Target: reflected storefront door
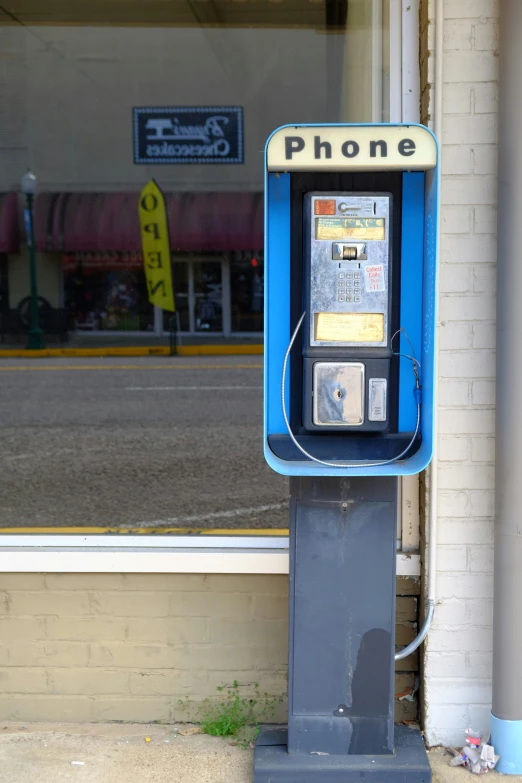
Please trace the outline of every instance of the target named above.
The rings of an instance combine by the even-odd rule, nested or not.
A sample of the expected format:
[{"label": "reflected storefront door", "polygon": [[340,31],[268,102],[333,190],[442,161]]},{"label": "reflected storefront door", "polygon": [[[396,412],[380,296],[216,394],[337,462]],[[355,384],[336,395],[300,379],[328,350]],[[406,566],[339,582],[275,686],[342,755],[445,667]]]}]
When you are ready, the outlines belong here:
[{"label": "reflected storefront door", "polygon": [[[177,326],[180,332],[190,332],[190,326],[189,284],[189,262],[179,262],[172,265],[173,279],[173,284],[175,295]],[[168,329],[168,322],[172,314],[164,312],[164,329]]]},{"label": "reflected storefront door", "polygon": [[[215,260],[174,260],[173,265],[173,281],[175,296],[177,325],[180,332],[188,334],[203,333],[223,334],[223,261],[221,257]],[[164,331],[168,331],[172,313],[163,311],[163,325]]]},{"label": "reflected storefront door", "polygon": [[196,261],[192,263],[194,299],[194,332],[223,332],[222,261]]}]

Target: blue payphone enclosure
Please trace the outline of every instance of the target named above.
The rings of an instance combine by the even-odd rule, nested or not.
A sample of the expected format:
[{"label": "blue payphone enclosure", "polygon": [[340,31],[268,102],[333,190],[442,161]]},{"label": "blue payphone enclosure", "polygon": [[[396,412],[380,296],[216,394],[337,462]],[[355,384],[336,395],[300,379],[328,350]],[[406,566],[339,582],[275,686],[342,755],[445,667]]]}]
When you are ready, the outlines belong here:
[{"label": "blue payphone enclosure", "polygon": [[[264,451],[267,462],[276,472],[289,476],[410,475],[422,471],[432,459],[434,432],[435,365],[437,301],[437,278],[439,199],[440,176],[439,167],[439,145],[431,131],[424,126],[411,124],[381,124],[306,125],[283,126],[270,135],[265,148],[265,295],[264,380]],[[408,157],[404,161],[402,172],[401,279],[400,288],[400,324],[408,334],[420,364],[422,395],[420,432],[422,445],[411,456],[386,465],[373,465],[370,460],[362,468],[349,466],[329,467],[310,460],[285,460],[275,455],[269,444],[269,435],[287,435],[282,409],[281,388],[283,362],[295,324],[290,325],[291,223],[290,173],[282,167],[280,171],[268,170],[267,153],[270,141],[276,133],[287,128],[295,133],[308,128],[327,129],[336,127],[354,131],[358,129],[421,129],[433,138],[436,148],[436,164],[427,170],[408,170]],[[398,432],[414,431],[417,410],[413,392],[414,380],[409,360],[400,357]],[[411,352],[405,338],[401,333],[399,350],[402,354]],[[289,405],[289,379],[288,374],[284,397]],[[349,171],[358,171],[354,165]]]}]

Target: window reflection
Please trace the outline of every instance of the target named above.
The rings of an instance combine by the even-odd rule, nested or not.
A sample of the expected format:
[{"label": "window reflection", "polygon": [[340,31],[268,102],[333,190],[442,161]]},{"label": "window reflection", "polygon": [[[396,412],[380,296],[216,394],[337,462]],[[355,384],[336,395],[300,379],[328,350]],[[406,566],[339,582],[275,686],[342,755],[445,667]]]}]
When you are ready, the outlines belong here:
[{"label": "window reflection", "polygon": [[135,269],[126,268],[126,264],[113,264],[105,260],[98,260],[96,253],[91,260],[86,254],[78,258],[74,256],[69,260],[64,260],[64,286],[65,308],[69,318],[69,329],[83,333],[100,331],[117,332],[152,332],[154,328],[154,319],[153,308],[148,299],[141,257]]},{"label": "window reflection", "polygon": [[262,257],[258,254],[243,254],[242,258],[232,258],[230,270],[232,309],[232,332],[261,332],[263,328],[263,301],[264,279],[264,266]]},{"label": "window reflection", "polygon": [[[47,345],[66,340],[72,345],[134,348],[167,346],[174,319],[182,348],[262,343],[264,268],[263,239],[263,151],[267,136],[280,124],[383,120],[388,108],[388,4],[366,0],[198,0],[12,0],[0,16],[0,338],[5,346],[24,346],[30,324],[30,265],[20,179],[29,166],[38,178],[34,220],[39,314]],[[9,400],[23,403],[13,432],[2,438],[11,460],[4,475],[4,501],[0,524],[133,524],[149,521],[198,519],[203,526],[283,527],[287,525],[286,482],[265,466],[259,443],[262,409],[262,361],[258,353],[234,368],[232,355],[195,367],[178,372],[133,360],[120,370],[116,359],[98,372],[46,374],[9,376]],[[150,304],[145,280],[138,209],[139,192],[153,177],[165,195],[176,310],[175,316]],[[135,109],[147,110],[142,126],[150,136],[140,147]],[[5,421],[16,421],[8,400],[3,410]]]},{"label": "window reflection", "polygon": [[194,279],[195,325],[196,330],[202,332],[222,332],[222,286],[221,263],[217,262],[196,262],[193,266]]},{"label": "window reflection", "polygon": [[[147,303],[136,201],[141,188],[153,175],[166,195],[172,253],[225,254],[230,271],[221,270],[221,294],[205,290],[217,284],[218,267],[192,267],[192,291],[187,276],[178,295],[185,308],[183,331],[224,334],[261,333],[262,237],[263,145],[270,131],[283,123],[380,120],[387,107],[381,74],[389,72],[387,39],[381,24],[389,25],[387,7],[376,16],[372,3],[362,0],[317,3],[304,0],[242,2],[147,2],[78,0],[70,6],[60,2],[27,0],[0,14],[0,44],[5,55],[0,87],[9,109],[0,125],[0,141],[4,150],[0,191],[8,195],[29,163],[39,179],[35,223],[40,293],[52,309],[64,308],[69,332],[163,333],[164,322]],[[8,257],[2,273],[2,308],[15,312],[29,290],[27,253],[21,240],[5,242]],[[229,162],[225,156],[213,166],[185,153],[214,145],[217,140],[223,149],[239,144]],[[175,163],[163,163],[162,145],[177,152]],[[156,157],[147,164],[139,156],[153,144]],[[157,138],[140,147],[139,133]],[[10,206],[9,220],[17,219]]]}]

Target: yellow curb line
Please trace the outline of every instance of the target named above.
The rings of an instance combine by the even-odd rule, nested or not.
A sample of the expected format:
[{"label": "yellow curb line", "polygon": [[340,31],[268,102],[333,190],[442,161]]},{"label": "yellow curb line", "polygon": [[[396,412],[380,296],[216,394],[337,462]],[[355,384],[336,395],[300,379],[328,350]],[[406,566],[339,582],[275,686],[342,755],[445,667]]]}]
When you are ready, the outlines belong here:
[{"label": "yellow curb line", "polygon": [[213,369],[218,370],[245,369],[262,369],[264,365],[251,363],[219,364],[201,364],[193,365],[174,362],[170,364],[113,364],[109,363],[96,365],[91,364],[71,365],[51,365],[47,364],[41,365],[28,364],[20,365],[6,365],[0,364],[0,373],[7,372],[31,372],[40,371],[45,372],[52,371],[63,372],[108,371],[119,371],[136,370],[146,372],[157,370],[179,371],[184,370],[197,371]]},{"label": "yellow curb line", "polygon": [[289,535],[289,529],[228,529],[151,527],[145,528],[87,527],[14,527],[12,528],[0,528],[0,541],[2,535],[49,534],[57,535],[61,534],[82,535],[146,535],[150,534],[159,535],[201,535],[240,536],[276,536],[280,537]]},{"label": "yellow curb line", "polygon": [[264,351],[262,344],[242,345],[210,345],[188,346],[181,346],[178,350],[179,355],[186,356],[193,356],[198,355],[202,356],[219,355],[262,355]]},{"label": "yellow curb line", "polygon": [[[170,356],[170,348],[166,346],[153,346],[145,347],[135,346],[129,347],[72,348],[64,348],[33,350],[26,349],[0,350],[0,358],[49,358],[66,357],[70,358],[87,357],[111,357]],[[263,345],[259,344],[251,345],[206,345],[184,346],[178,347],[177,356],[214,356],[237,355],[263,355]]]}]

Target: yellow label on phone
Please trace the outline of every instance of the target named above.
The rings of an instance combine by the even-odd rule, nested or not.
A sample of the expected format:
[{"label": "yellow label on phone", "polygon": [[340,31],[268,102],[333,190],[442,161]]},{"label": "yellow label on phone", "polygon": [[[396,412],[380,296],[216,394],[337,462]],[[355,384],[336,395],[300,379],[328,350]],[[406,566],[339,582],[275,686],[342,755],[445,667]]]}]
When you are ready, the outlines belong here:
[{"label": "yellow label on phone", "polygon": [[323,312],[315,314],[315,340],[326,342],[361,343],[381,343],[385,341],[384,328],[384,313],[337,313]]}]

